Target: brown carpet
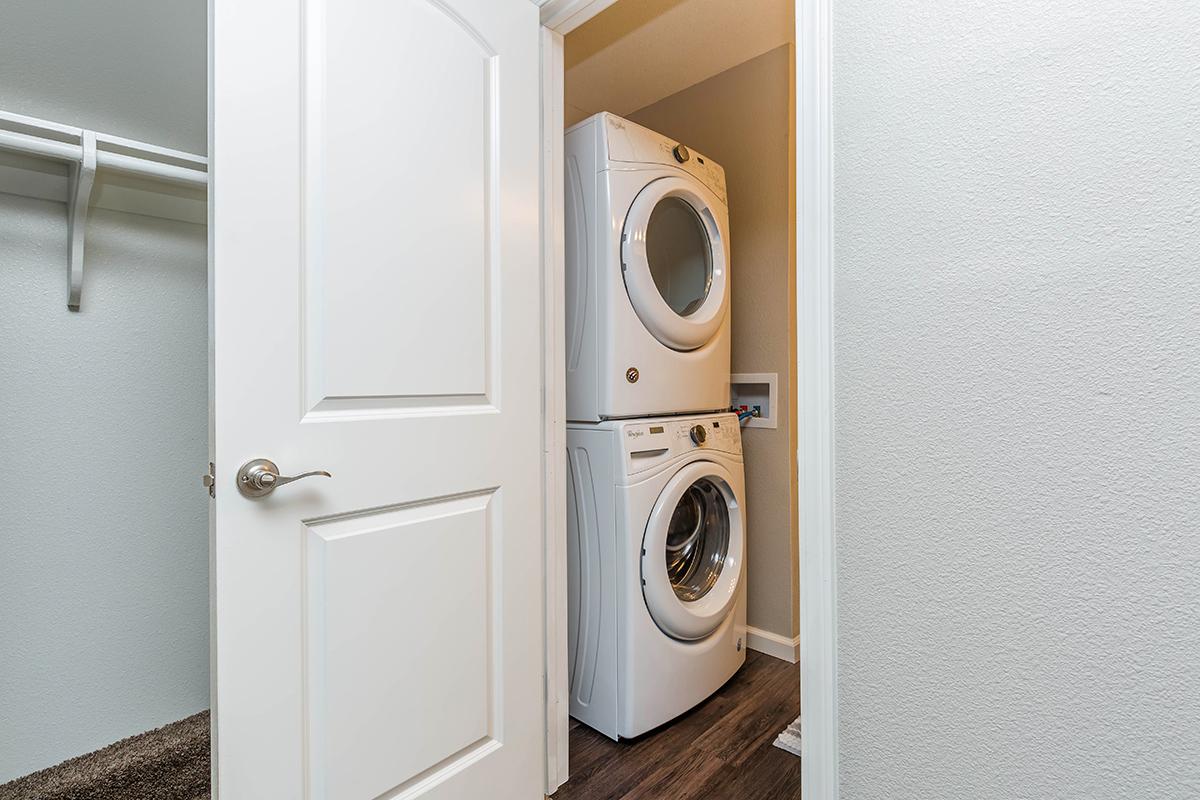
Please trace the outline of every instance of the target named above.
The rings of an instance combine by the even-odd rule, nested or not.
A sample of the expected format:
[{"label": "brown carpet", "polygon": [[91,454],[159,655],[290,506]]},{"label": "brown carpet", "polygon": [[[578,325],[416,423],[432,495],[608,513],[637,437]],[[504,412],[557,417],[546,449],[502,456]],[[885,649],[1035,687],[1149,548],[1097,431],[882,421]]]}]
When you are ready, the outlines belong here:
[{"label": "brown carpet", "polygon": [[175,723],[125,739],[94,752],[80,756],[0,786],[0,800],[207,800],[210,796],[210,749],[209,712],[205,711]]}]

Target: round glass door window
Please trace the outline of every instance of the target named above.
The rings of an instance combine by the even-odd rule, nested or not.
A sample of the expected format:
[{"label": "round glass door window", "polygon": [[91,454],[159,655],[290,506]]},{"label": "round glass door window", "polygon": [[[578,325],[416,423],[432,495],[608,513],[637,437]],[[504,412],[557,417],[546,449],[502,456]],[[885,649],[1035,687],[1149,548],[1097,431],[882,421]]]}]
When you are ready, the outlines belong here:
[{"label": "round glass door window", "polygon": [[704,478],[693,482],[677,503],[670,520],[665,545],[665,555],[668,578],[677,597],[686,602],[695,601],[705,596],[715,585],[724,565],[729,548],[730,524],[728,505],[722,492],[710,479]]},{"label": "round glass door window", "polygon": [[713,277],[711,245],[704,223],[690,203],[680,197],[668,196],[659,201],[652,210],[646,228],[646,256],[651,276],[661,296],[675,313],[686,318],[702,306],[709,293]]}]

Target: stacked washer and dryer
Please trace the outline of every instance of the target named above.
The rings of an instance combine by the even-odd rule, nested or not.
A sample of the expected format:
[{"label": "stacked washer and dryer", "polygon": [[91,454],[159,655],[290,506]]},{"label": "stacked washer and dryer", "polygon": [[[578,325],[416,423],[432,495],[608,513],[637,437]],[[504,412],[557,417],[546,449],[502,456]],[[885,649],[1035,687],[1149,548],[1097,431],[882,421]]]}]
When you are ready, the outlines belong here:
[{"label": "stacked washer and dryer", "polygon": [[569,622],[570,715],[614,739],[637,736],[680,715],[710,696],[738,670],[745,658],[745,501],[739,418],[730,412],[730,290],[728,212],[723,168],[687,147],[612,114],[601,113],[567,130],[565,143]]}]

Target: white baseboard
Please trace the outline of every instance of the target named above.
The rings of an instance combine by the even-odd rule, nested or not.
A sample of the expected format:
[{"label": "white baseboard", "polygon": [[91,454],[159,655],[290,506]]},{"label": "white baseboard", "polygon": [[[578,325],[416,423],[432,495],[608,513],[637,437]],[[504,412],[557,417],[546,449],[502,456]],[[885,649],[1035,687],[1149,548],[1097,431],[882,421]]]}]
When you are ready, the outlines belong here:
[{"label": "white baseboard", "polygon": [[747,627],[747,648],[794,664],[799,661],[800,651],[800,636],[790,639],[775,633],[752,627]]}]

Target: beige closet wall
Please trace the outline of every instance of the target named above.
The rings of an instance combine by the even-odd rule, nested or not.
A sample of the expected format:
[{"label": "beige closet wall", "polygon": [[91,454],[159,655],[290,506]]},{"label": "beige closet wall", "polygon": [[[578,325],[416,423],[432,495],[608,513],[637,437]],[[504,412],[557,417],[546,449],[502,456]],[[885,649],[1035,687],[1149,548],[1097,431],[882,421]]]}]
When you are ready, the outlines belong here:
[{"label": "beige closet wall", "polygon": [[628,115],[632,120],[680,141],[721,163],[726,172],[730,209],[732,298],[733,372],[775,372],[779,374],[778,429],[749,428],[744,430],[748,517],[748,625],[790,640],[798,634],[798,612],[795,432],[791,411],[795,377],[794,204],[792,157],[792,45],[781,46]]}]

